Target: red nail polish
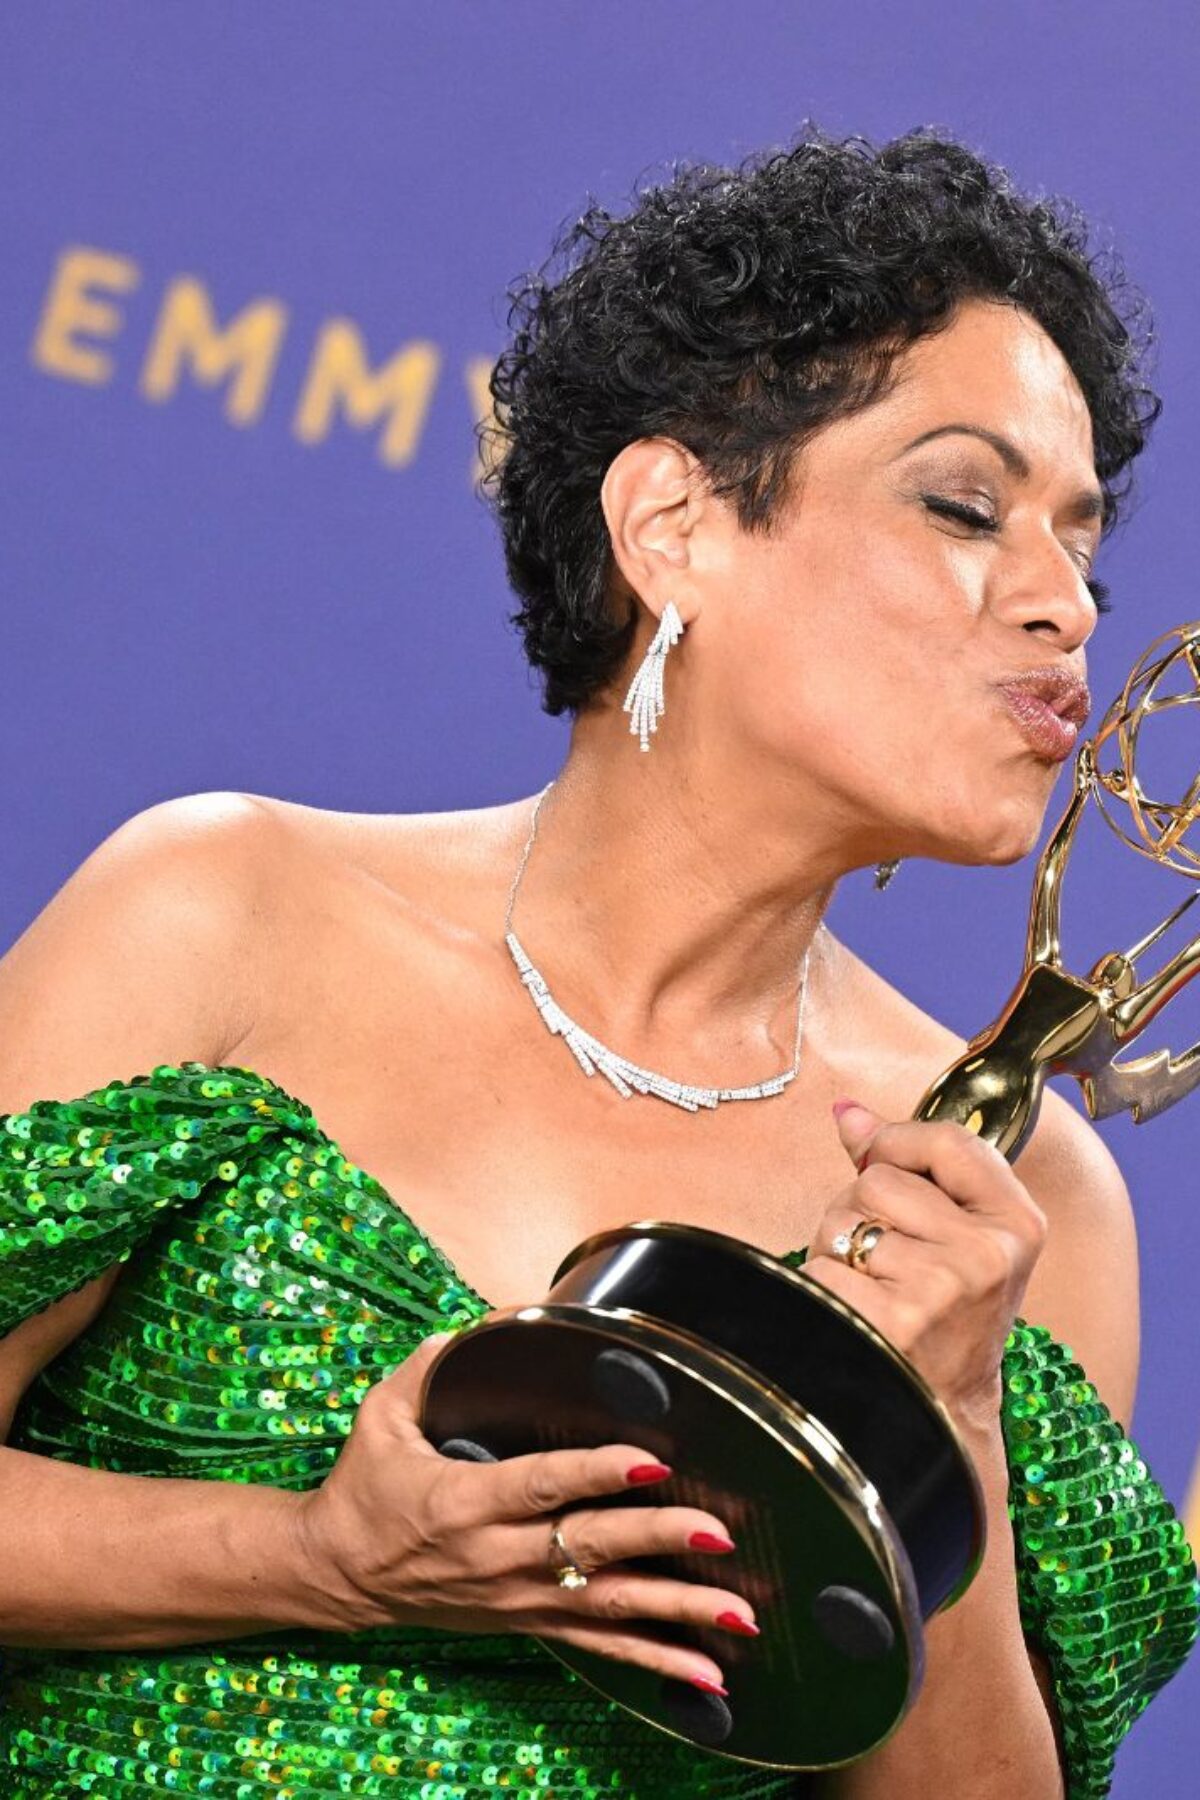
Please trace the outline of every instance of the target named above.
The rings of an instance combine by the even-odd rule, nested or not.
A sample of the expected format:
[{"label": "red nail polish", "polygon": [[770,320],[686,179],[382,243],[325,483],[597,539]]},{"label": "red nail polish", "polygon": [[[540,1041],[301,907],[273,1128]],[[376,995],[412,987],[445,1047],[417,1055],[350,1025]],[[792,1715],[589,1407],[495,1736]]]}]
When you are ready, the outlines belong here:
[{"label": "red nail polish", "polygon": [[728,1697],[728,1690],[722,1685],[705,1677],[697,1676],[686,1678],[698,1688],[705,1692],[724,1697]]},{"label": "red nail polish", "polygon": [[673,1472],[670,1467],[659,1463],[648,1463],[635,1466],[627,1471],[626,1479],[628,1483],[635,1484],[649,1483],[664,1480],[671,1476]]},{"label": "red nail polish", "polygon": [[869,1149],[856,1164],[856,1171],[861,1174],[867,1165],[869,1157]]},{"label": "red nail polish", "polygon": [[688,1543],[692,1548],[704,1551],[723,1553],[734,1552],[735,1544],[728,1539],[700,1529],[689,1536]]},{"label": "red nail polish", "polygon": [[725,1629],[745,1635],[757,1637],[761,1634],[758,1626],[743,1616],[732,1611],[725,1611],[716,1616],[715,1623]]}]

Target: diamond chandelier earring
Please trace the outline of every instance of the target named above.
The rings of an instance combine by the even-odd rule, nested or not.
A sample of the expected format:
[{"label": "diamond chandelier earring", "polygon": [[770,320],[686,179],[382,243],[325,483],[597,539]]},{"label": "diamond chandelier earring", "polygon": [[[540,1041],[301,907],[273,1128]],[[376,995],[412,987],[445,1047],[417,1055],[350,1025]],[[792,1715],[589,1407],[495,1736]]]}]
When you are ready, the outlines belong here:
[{"label": "diamond chandelier earring", "polygon": [[894,859],[876,864],[875,875],[875,887],[877,891],[882,891],[889,883],[899,866],[902,859]]},{"label": "diamond chandelier earring", "polygon": [[658,721],[665,713],[664,688],[664,666],[667,655],[683,634],[684,625],[673,601],[668,601],[648,650],[631,683],[622,710],[630,714],[630,733],[640,737],[640,751],[649,751],[649,735],[657,730]]}]

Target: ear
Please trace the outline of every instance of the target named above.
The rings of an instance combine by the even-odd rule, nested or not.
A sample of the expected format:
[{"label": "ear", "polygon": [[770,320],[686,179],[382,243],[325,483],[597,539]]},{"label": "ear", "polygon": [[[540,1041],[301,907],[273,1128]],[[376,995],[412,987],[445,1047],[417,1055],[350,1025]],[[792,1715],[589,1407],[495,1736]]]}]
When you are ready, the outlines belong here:
[{"label": "ear", "polygon": [[709,502],[698,479],[699,465],[695,456],[672,438],[641,438],[623,447],[606,470],[599,494],[617,569],[625,586],[657,619],[672,600],[686,626],[700,613],[700,587],[693,579],[693,536]]}]

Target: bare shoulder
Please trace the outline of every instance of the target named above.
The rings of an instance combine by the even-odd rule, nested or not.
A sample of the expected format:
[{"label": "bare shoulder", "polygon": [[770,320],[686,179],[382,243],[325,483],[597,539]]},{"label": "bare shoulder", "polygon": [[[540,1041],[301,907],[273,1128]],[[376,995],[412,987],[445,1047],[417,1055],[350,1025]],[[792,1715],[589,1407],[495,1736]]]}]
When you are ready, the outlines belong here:
[{"label": "bare shoulder", "polygon": [[1044,1324],[1073,1351],[1116,1419],[1128,1430],[1135,1403],[1140,1351],[1140,1284],[1136,1222],[1130,1195],[1119,1165],[1095,1126],[1061,1094],[1046,1090],[1037,1127],[1013,1167],[1048,1218],[1047,1239],[1026,1291],[1023,1314],[1030,1322]]},{"label": "bare shoulder", "polygon": [[[303,864],[303,878],[273,889],[272,932],[266,975],[285,1008],[299,995],[294,978],[296,948],[320,942],[335,959],[346,983],[371,982],[383,956],[396,972],[407,970],[423,984],[438,971],[441,981],[451,981],[491,954],[527,816],[528,801],[467,810],[401,814],[343,812],[257,795],[286,845],[286,856]],[[275,842],[262,837],[263,853],[275,853]]]},{"label": "bare shoulder", "polygon": [[253,929],[270,842],[279,838],[271,813],[248,794],[213,792],[177,797],[149,806],[118,825],[85,857],[0,959],[0,1110],[17,1111],[34,1098],[76,1095],[115,1076],[126,1077],[160,1062],[215,1056],[252,1006]]},{"label": "bare shoulder", "polygon": [[[1049,1086],[1044,1089],[1037,1123],[1013,1169],[1048,1220],[1047,1238],[1025,1292],[1020,1316],[1046,1327],[1073,1351],[1112,1413],[1128,1429],[1135,1398],[1140,1346],[1138,1245],[1132,1202],[1121,1170],[1099,1131],[1071,1100]],[[852,1045],[856,1060],[879,1068],[876,1108],[892,1118],[910,1117],[931,1082],[966,1050],[966,1040],[920,1008],[841,945],[838,949],[847,992],[852,996],[851,1021],[862,1020],[863,1040]]]},{"label": "bare shoulder", "polygon": [[528,801],[480,808],[412,813],[377,813],[334,810],[268,796],[249,796],[268,812],[293,845],[293,851],[323,865],[331,873],[339,869],[368,878],[404,899],[449,902],[455,893],[468,898],[473,882],[492,882],[509,843],[527,815]]},{"label": "bare shoulder", "polygon": [[[402,814],[337,811],[259,795],[253,797],[270,815],[272,830],[258,835],[259,854],[275,863],[274,875],[260,880],[263,918],[256,930],[258,965],[253,1023],[238,1054],[269,1055],[293,1077],[322,1089],[327,1080],[345,1086],[350,1066],[347,1033],[365,1044],[374,1020],[382,1030],[381,995],[393,995],[387,1038],[394,1053],[419,1040],[448,1005],[477,1004],[496,963],[498,931],[527,813],[527,802],[469,810]],[[340,1077],[315,1039],[312,1021],[323,1020],[327,1037],[341,1039]],[[402,992],[405,1002],[398,1015],[393,998]]]},{"label": "bare shoulder", "polygon": [[[82,861],[0,959],[0,1115],[24,1111],[36,1100],[66,1100],[148,1072],[160,1063],[220,1062],[255,1007],[256,923],[263,915],[262,894],[272,855],[287,853],[271,811],[248,794],[213,792],[182,796],[152,805],[119,824]],[[113,1289],[121,1267],[116,1264],[96,1279],[23,1321],[0,1342],[0,1442],[6,1434],[16,1400],[36,1374],[94,1320]]]}]

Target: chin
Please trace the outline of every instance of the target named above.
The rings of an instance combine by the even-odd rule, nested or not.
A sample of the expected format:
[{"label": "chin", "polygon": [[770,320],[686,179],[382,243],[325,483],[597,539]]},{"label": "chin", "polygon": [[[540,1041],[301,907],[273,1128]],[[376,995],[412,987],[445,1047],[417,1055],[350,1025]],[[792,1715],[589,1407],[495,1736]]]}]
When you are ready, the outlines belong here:
[{"label": "chin", "polygon": [[968,810],[962,820],[960,833],[942,831],[936,850],[923,852],[953,863],[974,866],[1009,866],[1026,858],[1037,845],[1045,818],[1046,807],[1044,798],[1038,804],[1015,800],[1001,811],[993,804]]},{"label": "chin", "polygon": [[979,861],[996,866],[1008,866],[1026,858],[1037,845],[1045,815],[1045,805],[1036,809],[1014,808],[1011,816],[998,820],[981,844]]},{"label": "chin", "polygon": [[992,789],[965,801],[964,834],[976,851],[972,861],[1006,867],[1027,857],[1036,848],[1046,821],[1047,811],[1064,765],[1037,758],[1028,761],[1017,771],[1010,766],[998,772]]},{"label": "chin", "polygon": [[1000,843],[992,847],[987,855],[980,860],[992,866],[1010,866],[1027,858],[1036,846],[1038,833],[1034,832],[1015,844]]}]

